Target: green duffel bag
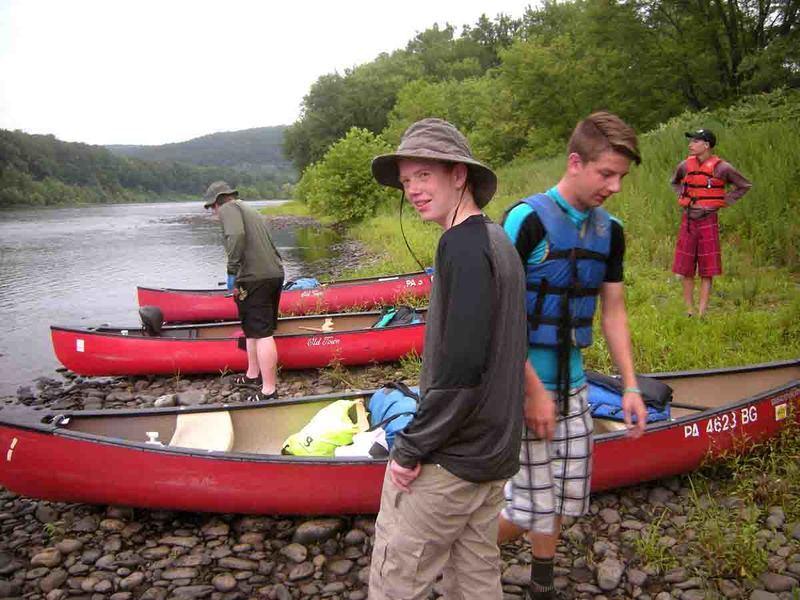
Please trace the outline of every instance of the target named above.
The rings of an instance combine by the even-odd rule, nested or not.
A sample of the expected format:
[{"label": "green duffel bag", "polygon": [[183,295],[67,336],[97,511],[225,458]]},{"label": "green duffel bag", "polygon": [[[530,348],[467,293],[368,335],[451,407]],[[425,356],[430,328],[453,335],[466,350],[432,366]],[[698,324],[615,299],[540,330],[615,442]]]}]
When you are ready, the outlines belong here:
[{"label": "green duffel bag", "polygon": [[369,428],[368,418],[363,402],[359,400],[338,400],[319,410],[301,430],[289,436],[283,445],[282,454],[287,454],[299,456],[334,456],[335,447],[351,444],[354,435]]}]

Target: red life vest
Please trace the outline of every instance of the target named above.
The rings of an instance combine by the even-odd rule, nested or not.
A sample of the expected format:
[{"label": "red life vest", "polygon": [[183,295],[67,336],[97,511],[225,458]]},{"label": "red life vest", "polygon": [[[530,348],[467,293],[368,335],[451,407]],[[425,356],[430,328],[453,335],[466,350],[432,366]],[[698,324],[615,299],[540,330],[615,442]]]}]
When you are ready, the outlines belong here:
[{"label": "red life vest", "polygon": [[682,191],[678,203],[683,207],[709,209],[718,209],[727,206],[725,199],[725,181],[714,176],[714,169],[721,160],[718,156],[711,156],[701,164],[696,156],[689,156],[686,160],[687,172],[682,181]]}]

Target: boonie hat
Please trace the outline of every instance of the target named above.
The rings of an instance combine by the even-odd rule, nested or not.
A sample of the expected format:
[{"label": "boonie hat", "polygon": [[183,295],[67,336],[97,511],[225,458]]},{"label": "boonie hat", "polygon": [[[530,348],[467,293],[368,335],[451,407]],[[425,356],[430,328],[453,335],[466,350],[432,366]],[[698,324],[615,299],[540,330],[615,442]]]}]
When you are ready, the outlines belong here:
[{"label": "boonie hat", "polygon": [[405,132],[395,153],[377,156],[373,159],[371,167],[373,175],[380,184],[400,189],[404,189],[399,180],[398,159],[415,159],[432,160],[450,163],[464,163],[467,167],[475,201],[479,208],[483,207],[491,200],[497,189],[497,179],[495,173],[488,167],[474,158],[466,137],[452,124],[440,118],[426,118],[411,125]]},{"label": "boonie hat", "polygon": [[231,188],[225,181],[221,181],[212,182],[209,186],[203,197],[204,203],[204,208],[210,208],[217,200],[220,195],[234,194],[238,195],[238,190]]},{"label": "boonie hat", "polygon": [[713,132],[707,129],[702,129],[702,128],[692,132],[686,132],[685,135],[687,138],[694,139],[698,139],[709,143],[710,147],[714,147],[716,143],[716,137]]}]

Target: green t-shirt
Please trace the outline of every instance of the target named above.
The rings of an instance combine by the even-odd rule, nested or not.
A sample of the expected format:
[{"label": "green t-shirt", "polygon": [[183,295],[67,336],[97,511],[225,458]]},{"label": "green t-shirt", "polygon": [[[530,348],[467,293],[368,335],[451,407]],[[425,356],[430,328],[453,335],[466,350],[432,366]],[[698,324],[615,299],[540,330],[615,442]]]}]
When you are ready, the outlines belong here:
[{"label": "green t-shirt", "polygon": [[227,273],[236,276],[237,280],[243,282],[282,277],[284,273],[281,258],[271,239],[264,217],[257,211],[240,200],[233,200],[222,205],[218,212],[224,235],[226,252],[228,258]]}]

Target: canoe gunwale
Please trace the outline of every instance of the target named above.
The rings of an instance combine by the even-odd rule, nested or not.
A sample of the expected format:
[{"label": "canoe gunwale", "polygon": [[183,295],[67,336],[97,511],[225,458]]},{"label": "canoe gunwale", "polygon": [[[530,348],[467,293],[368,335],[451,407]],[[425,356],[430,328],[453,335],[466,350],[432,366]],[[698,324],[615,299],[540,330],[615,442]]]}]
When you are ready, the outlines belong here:
[{"label": "canoe gunwale", "polygon": [[[141,339],[165,341],[192,341],[201,339],[205,341],[238,339],[244,335],[217,337],[193,338],[185,338],[164,336],[132,335],[122,334],[121,331],[143,331],[143,327],[139,324],[135,326],[123,327],[106,327],[102,326],[94,327],[51,325],[49,330],[68,332],[86,335],[95,335],[133,339]],[[289,333],[274,333],[275,337],[288,338],[309,337],[379,331],[395,330],[425,325],[425,321],[396,325],[390,324],[383,328],[367,327],[329,331]],[[341,318],[374,316],[379,317],[382,311],[363,311],[361,312],[325,313],[317,315],[301,315],[280,317],[278,322],[307,321],[318,321],[322,318]],[[241,322],[237,320],[229,320],[199,323],[169,324],[163,326],[162,331],[180,331],[240,326]],[[414,310],[427,313],[428,307],[420,307]]]},{"label": "canoe gunwale", "polygon": [[[318,456],[312,457],[302,457],[287,455],[215,451],[208,451],[177,447],[148,445],[143,442],[137,442],[90,433],[68,430],[52,424],[49,429],[50,433],[78,440],[82,439],[107,445],[134,448],[151,451],[205,458],[227,459],[240,461],[314,464],[327,463],[339,465],[380,463],[388,461],[384,458],[358,457],[343,458]],[[683,427],[688,424],[753,405],[777,396],[796,388],[800,389],[800,380],[794,380],[785,384],[755,395],[718,407],[683,416],[671,421],[659,422],[647,427],[645,434]],[[231,405],[205,405],[214,409],[239,410],[264,406],[311,403],[331,399],[345,399],[370,395],[360,392],[344,394],[330,394],[294,400],[288,399],[278,403],[274,402]],[[111,415],[109,411],[92,411],[85,414],[61,413],[66,416],[87,417],[102,417],[143,416],[157,414],[201,413],[210,411],[201,407],[189,407],[183,410],[167,407],[145,412],[130,410],[121,411]],[[627,437],[627,430],[612,431],[592,435],[595,442]],[[0,419],[0,426],[5,424]]]},{"label": "canoe gunwale", "polygon": [[718,367],[702,370],[689,370],[669,372],[649,373],[643,373],[638,375],[657,379],[688,378],[705,377],[703,376],[745,373],[755,371],[786,367],[796,366],[800,364],[800,358],[788,359],[730,367]]},{"label": "canoe gunwale", "polygon": [[[372,276],[324,282],[320,282],[320,287],[330,288],[345,285],[366,285],[372,283],[384,282],[391,281],[403,278],[410,278],[422,276],[432,276],[424,271],[418,271],[384,276]],[[227,290],[217,288],[215,289],[198,289],[176,288],[137,286],[137,290],[144,290],[153,292],[166,293],[196,294],[203,295],[223,295]],[[303,291],[311,291],[318,288],[312,288],[309,290],[283,290],[284,292]]]},{"label": "canoe gunwale", "polygon": [[[5,426],[108,445],[134,448],[142,450],[225,460],[264,462],[356,464],[368,464],[387,460],[367,457],[347,457],[352,459],[320,457],[303,457],[237,452],[219,452],[153,445],[84,432],[66,429],[58,423],[65,418],[89,419],[96,418],[137,417],[215,412],[220,410],[237,411],[277,406],[309,404],[337,399],[368,398],[376,390],[357,390],[352,392],[333,393],[247,404],[215,404],[185,407],[166,407],[142,409],[118,409],[83,411],[47,411],[17,407],[0,411],[0,427]],[[786,383],[717,407],[708,408],[670,420],[648,425],[644,435],[680,427],[768,400],[800,387],[800,379],[792,379]],[[752,372],[796,365],[800,360],[777,361],[744,367],[724,368],[698,372],[694,371],[688,372],[689,377],[701,372],[707,375],[735,372]],[[594,433],[594,438],[597,442],[627,437],[627,430]],[[14,413],[27,417],[24,421],[13,420]],[[36,420],[29,417],[41,412],[43,417]]]}]

